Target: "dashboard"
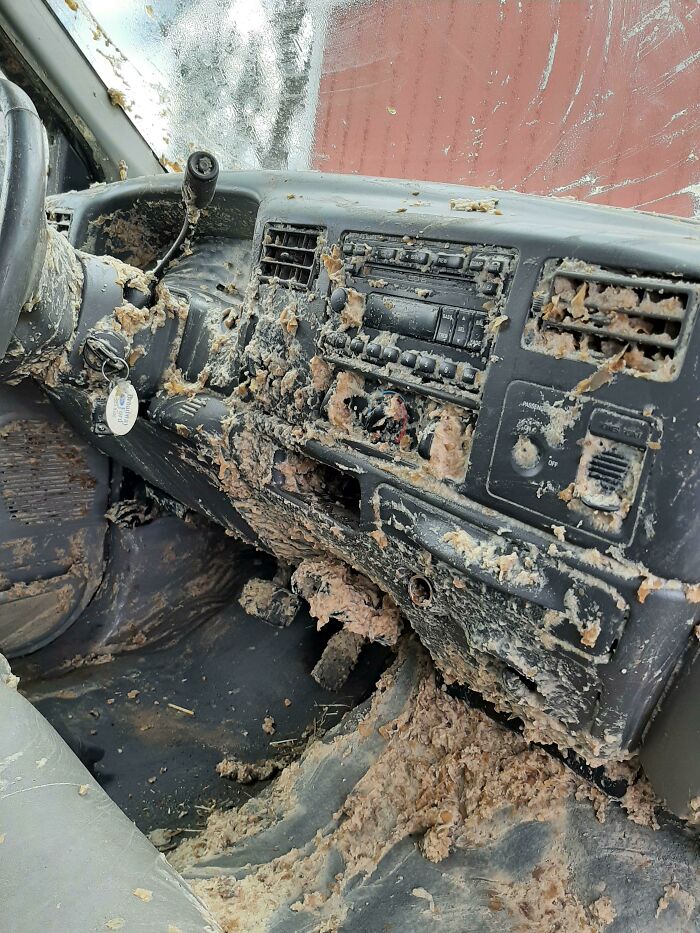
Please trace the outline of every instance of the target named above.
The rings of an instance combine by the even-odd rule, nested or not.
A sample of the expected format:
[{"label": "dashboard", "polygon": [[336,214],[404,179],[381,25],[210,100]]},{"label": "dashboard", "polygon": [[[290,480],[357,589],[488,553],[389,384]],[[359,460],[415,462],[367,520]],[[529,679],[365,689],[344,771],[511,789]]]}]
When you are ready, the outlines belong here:
[{"label": "dashboard", "polygon": [[[697,309],[700,286],[700,226],[690,221],[505,192],[411,182],[301,173],[222,173],[215,201],[201,219],[198,234],[163,279],[169,295],[187,311],[168,316],[161,343],[138,346],[140,330],[120,325],[142,409],[135,429],[123,438],[100,436],[92,441],[174,498],[294,566],[308,554],[332,554],[373,579],[400,607],[448,680],[467,684],[592,761],[624,757],[637,748],[645,726],[672,673],[690,650],[698,612],[700,490],[696,462],[700,420]],[[148,269],[173,240],[183,217],[177,178],[137,180],[49,198],[49,222],[79,249]],[[55,402],[79,430],[94,421],[78,377],[50,389]],[[87,310],[76,347],[97,323]],[[85,294],[104,285],[86,278]]]}]

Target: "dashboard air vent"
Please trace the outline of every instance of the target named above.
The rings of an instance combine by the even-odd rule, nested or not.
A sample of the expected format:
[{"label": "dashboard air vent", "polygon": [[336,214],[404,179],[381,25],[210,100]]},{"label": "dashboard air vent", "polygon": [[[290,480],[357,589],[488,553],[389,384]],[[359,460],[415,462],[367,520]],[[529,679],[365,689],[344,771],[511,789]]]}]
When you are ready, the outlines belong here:
[{"label": "dashboard air vent", "polygon": [[319,239],[323,229],[316,227],[302,227],[276,223],[268,224],[264,235],[260,268],[260,279],[266,282],[277,280],[289,287],[298,288],[309,288],[318,271]]},{"label": "dashboard air vent", "polygon": [[68,238],[70,231],[72,220],[72,211],[59,211],[47,210],[46,215],[48,225]]},{"label": "dashboard air vent", "polygon": [[580,359],[598,366],[613,357],[620,357],[620,370],[660,381],[673,380],[679,372],[688,337],[690,318],[696,302],[695,286],[673,281],[621,274],[579,262],[552,260],[547,263],[533,298],[530,316],[525,328],[523,342],[527,348],[558,358]]}]

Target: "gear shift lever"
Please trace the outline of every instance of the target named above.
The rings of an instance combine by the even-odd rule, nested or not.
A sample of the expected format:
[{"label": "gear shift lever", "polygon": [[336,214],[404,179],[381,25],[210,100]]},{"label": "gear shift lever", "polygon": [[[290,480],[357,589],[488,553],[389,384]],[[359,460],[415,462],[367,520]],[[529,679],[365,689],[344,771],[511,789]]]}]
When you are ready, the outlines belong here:
[{"label": "gear shift lever", "polygon": [[186,207],[185,220],[178,236],[168,251],[157,264],[152,271],[157,282],[161,278],[169,264],[182,246],[188,234],[194,231],[201,211],[211,203],[215,192],[219,171],[218,162],[212,154],[202,150],[197,150],[188,157],[182,188],[182,197]]}]

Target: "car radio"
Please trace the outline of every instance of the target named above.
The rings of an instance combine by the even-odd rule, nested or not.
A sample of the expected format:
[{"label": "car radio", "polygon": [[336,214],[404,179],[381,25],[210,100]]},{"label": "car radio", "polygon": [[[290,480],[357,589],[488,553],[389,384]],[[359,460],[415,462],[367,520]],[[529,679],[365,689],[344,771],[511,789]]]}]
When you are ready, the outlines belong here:
[{"label": "car radio", "polygon": [[[323,352],[328,360],[345,367],[374,373],[379,381],[472,408],[481,386],[481,373],[486,368],[492,337],[502,317],[516,262],[516,251],[507,248],[456,244],[429,240],[350,233],[341,241],[345,284],[336,286],[329,299],[330,326],[323,334]],[[362,308],[361,326],[348,327],[343,321],[348,301],[360,301]]]},{"label": "car radio", "polygon": [[460,483],[464,478],[478,412],[482,383],[495,330],[507,319],[503,313],[517,259],[514,249],[448,243],[422,239],[347,233],[333,259],[343,266],[336,270],[328,303],[328,320],[319,338],[323,359],[332,365],[337,375],[321,407],[326,419],[349,435],[350,443],[374,455],[387,455],[424,464],[430,474],[442,480]]}]

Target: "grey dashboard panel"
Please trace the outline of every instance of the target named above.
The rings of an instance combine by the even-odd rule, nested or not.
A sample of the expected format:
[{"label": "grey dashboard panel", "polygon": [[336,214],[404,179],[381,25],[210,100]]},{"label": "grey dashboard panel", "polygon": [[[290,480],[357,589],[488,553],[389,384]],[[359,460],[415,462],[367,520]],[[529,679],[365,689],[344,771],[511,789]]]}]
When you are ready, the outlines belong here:
[{"label": "grey dashboard panel", "polygon": [[[346,233],[360,230],[389,239],[407,237],[460,246],[476,243],[518,254],[503,308],[505,318],[490,346],[480,404],[481,411],[462,494],[546,529],[561,522],[561,510],[556,506],[533,511],[516,487],[522,475],[494,475],[493,427],[505,417],[507,387],[519,380],[566,394],[592,374],[591,364],[576,358],[555,358],[522,346],[522,337],[545,261],[558,257],[608,269],[633,270],[667,282],[700,282],[700,225],[691,221],[507,192],[488,192],[497,203],[494,211],[465,211],[450,209],[456,195],[465,204],[483,202],[484,190],[433,184],[305,173],[240,172],[222,174],[215,204],[203,217],[199,237],[251,237],[253,262],[258,257],[266,223],[272,222],[321,228],[328,243],[340,243]],[[655,457],[655,482],[638,498],[655,520],[635,523],[634,539],[626,554],[661,575],[700,579],[700,556],[677,531],[679,519],[700,504],[693,455],[679,437],[698,410],[697,371],[697,334],[692,329],[696,309],[690,305],[686,341],[687,361],[676,378],[664,383],[625,373],[591,392],[588,399],[632,416],[651,410],[652,415],[641,416],[656,440],[663,420],[663,450],[674,449],[674,456]],[[95,251],[119,250],[118,237],[109,237],[109,220],[95,227],[96,218],[125,211],[131,224],[144,222],[144,242],[159,235],[151,254],[179,227],[179,180],[167,178],[130,182],[60,199],[73,212],[71,240]],[[567,529],[567,538],[583,545],[606,546],[619,543],[619,535],[600,535],[574,518]],[[674,487],[678,474],[688,477],[662,510],[654,502],[655,489]],[[664,548],[654,548],[653,539],[666,541]]]},{"label": "grey dashboard panel", "polygon": [[[414,182],[305,173],[222,173],[216,199],[203,215],[192,254],[171,269],[165,280],[194,300],[176,363],[197,386],[187,401],[164,390],[148,401],[148,415],[127,439],[98,441],[104,450],[165,485],[175,497],[189,502],[193,494],[182,461],[211,475],[198,507],[234,527],[231,511],[243,510],[253,527],[262,515],[228,494],[217,473],[245,437],[265,439],[277,452],[268,477],[255,488],[256,506],[272,522],[313,523],[319,549],[326,547],[369,575],[392,595],[438,661],[458,679],[478,679],[485,664],[492,689],[520,708],[533,704],[560,721],[567,734],[590,732],[598,749],[633,748],[668,678],[686,649],[697,613],[694,584],[700,577],[696,516],[700,495],[693,445],[699,410],[697,301],[700,278],[700,227],[695,222],[519,194]],[[183,215],[177,178],[137,180],[50,200],[52,210],[65,213],[74,245],[148,266],[176,233]],[[279,468],[301,453],[316,465],[325,493],[289,490]],[[234,263],[249,263],[250,286],[238,306],[227,297]],[[289,376],[290,393],[249,391],[256,379],[265,383],[271,362]],[[74,424],[84,423],[87,413],[72,389],[54,395]],[[460,439],[459,463],[434,457],[455,429]],[[432,598],[420,605],[415,600],[415,578],[426,579]],[[271,549],[269,528],[263,527],[260,544]],[[329,382],[315,387],[313,367]]]}]

